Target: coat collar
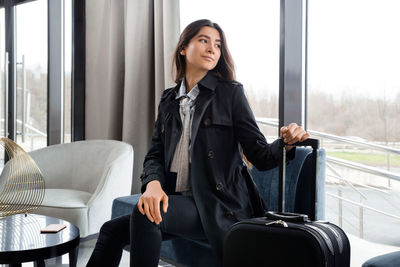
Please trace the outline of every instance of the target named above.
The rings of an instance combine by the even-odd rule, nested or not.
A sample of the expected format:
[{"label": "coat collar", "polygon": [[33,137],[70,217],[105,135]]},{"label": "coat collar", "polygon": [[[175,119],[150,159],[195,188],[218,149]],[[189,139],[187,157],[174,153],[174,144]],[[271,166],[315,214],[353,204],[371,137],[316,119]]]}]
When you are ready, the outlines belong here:
[{"label": "coat collar", "polygon": [[[205,108],[204,105],[207,101],[204,101],[204,96],[210,94],[208,93],[214,92],[218,84],[219,79],[212,74],[213,73],[208,72],[198,84],[201,86],[199,86],[200,92],[197,98],[201,97],[196,102],[196,110],[195,114],[198,113],[199,109],[201,109],[202,113],[204,112],[203,107]],[[177,94],[178,95],[182,80],[177,83],[177,84],[170,92],[171,95],[172,93],[172,97],[171,101],[168,106],[167,111],[171,113],[181,123],[181,120],[179,112],[179,99],[176,99]],[[196,135],[197,131],[194,131],[195,135],[194,136]],[[207,89],[205,90],[202,89]]]},{"label": "coat collar", "polygon": [[209,89],[213,91],[214,91],[217,86],[218,82],[218,78],[213,75],[212,73],[208,72],[199,83],[199,84],[205,88]]},{"label": "coat collar", "polygon": [[[200,85],[201,85],[200,87],[212,90],[213,91],[214,91],[218,84],[219,80],[213,73],[208,72],[198,83]],[[184,79],[181,79],[173,89],[174,94],[177,95],[179,94],[179,90],[181,86],[181,84]]]}]

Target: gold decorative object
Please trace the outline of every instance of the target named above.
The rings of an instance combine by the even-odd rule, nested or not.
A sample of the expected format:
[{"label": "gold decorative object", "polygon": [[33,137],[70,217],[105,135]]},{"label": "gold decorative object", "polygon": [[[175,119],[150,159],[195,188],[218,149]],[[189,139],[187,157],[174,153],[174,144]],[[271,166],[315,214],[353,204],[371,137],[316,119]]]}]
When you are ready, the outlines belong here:
[{"label": "gold decorative object", "polygon": [[32,158],[19,146],[11,140],[3,137],[4,138],[0,138],[0,142],[4,147],[9,159],[7,163],[6,163],[0,176],[0,217],[4,217],[15,214],[31,212],[39,207],[43,201],[45,190],[45,182],[42,173]]}]

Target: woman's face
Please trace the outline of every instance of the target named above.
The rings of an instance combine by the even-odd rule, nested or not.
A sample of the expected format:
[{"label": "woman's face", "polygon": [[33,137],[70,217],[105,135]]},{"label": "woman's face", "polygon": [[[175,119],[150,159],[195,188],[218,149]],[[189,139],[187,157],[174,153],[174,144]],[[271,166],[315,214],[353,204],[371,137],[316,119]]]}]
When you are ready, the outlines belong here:
[{"label": "woman's face", "polygon": [[214,28],[206,26],[201,28],[199,32],[191,39],[188,45],[184,47],[180,54],[185,56],[186,68],[186,73],[193,71],[198,72],[198,71],[205,72],[213,69],[217,64],[219,60],[221,53],[221,40],[219,32]]}]

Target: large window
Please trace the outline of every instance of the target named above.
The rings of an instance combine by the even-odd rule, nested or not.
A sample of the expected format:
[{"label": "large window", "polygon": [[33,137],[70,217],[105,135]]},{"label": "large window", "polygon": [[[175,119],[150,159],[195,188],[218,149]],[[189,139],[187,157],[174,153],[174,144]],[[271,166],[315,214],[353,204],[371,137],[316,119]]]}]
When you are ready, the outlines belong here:
[{"label": "large window", "polygon": [[[357,266],[374,254],[360,253],[365,245],[374,244],[381,253],[395,249],[400,246],[400,235],[397,230],[400,219],[400,213],[398,209],[400,185],[400,128],[397,126],[400,122],[400,37],[397,33],[400,28],[400,18],[397,13],[400,8],[400,2],[396,0],[302,0],[303,5],[289,1],[202,1],[181,1],[181,30],[189,23],[197,19],[208,18],[219,23],[226,33],[229,46],[236,64],[237,80],[242,82],[253,110],[257,117],[278,118],[279,56],[279,26],[280,2],[292,8],[286,15],[292,12],[303,15],[306,32],[301,32],[307,53],[303,55],[305,68],[286,69],[288,76],[293,72],[304,74],[307,100],[306,117],[307,127],[314,137],[318,138],[327,153],[326,186],[326,219],[341,226],[351,237],[352,246],[356,251],[351,264]],[[299,34],[292,24],[293,20],[282,18],[288,31],[280,33],[285,39]],[[266,135],[276,136],[277,128],[263,129]],[[289,62],[299,55],[284,55]]]},{"label": "large window", "polygon": [[[400,234],[397,230],[400,222],[400,213],[398,209],[400,184],[396,179],[400,178],[400,128],[396,125],[400,124],[400,37],[397,33],[400,28],[400,18],[398,14],[400,2],[395,0],[350,0],[329,1],[325,0],[309,0],[308,77],[308,125],[310,130],[317,130],[316,135],[323,140],[323,145],[329,157],[327,163],[327,219],[342,226],[346,232],[373,242],[399,246]],[[385,171],[392,172],[394,176],[388,175]],[[335,135],[335,137],[325,135],[325,133]]]},{"label": "large window", "polygon": [[[279,16],[280,0],[271,1],[257,0],[248,2],[227,0],[219,1],[206,0],[204,1],[186,0],[180,1],[181,15],[181,31],[190,23],[196,20],[205,18],[210,20],[219,24],[226,34],[227,42],[234,61],[237,75],[236,79],[244,85],[245,92],[254,113],[256,117],[272,118],[275,122],[278,117],[279,70]],[[275,127],[262,126],[261,128],[265,135],[276,138],[277,132]]]},{"label": "large window", "polygon": [[10,1],[0,1],[0,61],[1,77],[0,110],[2,135],[13,139],[27,151],[37,149],[52,144],[71,141],[71,104],[72,36],[72,0],[56,0],[52,1],[42,0],[29,1],[25,0],[12,0]]}]

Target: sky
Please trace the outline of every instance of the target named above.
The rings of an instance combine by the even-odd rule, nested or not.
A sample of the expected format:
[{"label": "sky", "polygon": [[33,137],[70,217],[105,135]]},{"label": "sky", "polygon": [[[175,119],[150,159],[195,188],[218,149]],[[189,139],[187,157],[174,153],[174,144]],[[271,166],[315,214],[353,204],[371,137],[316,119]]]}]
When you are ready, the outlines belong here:
[{"label": "sky", "polygon": [[[362,95],[374,98],[384,97],[391,98],[400,92],[400,34],[398,34],[400,26],[400,0],[309,0],[308,75],[308,87],[310,92],[321,91],[340,97],[344,94],[353,95]],[[244,84],[246,90],[250,90],[259,97],[266,98],[272,94],[278,94],[279,82],[279,20],[280,0],[250,0],[246,1],[236,0],[180,0],[181,14],[181,30],[192,21],[203,18],[207,18],[218,23],[225,31],[229,47],[235,62],[238,80]],[[44,71],[47,67],[47,0],[39,0],[18,6],[17,11],[17,50],[18,62],[25,54],[27,66],[31,68],[41,65]],[[66,36],[66,56],[71,54],[70,36]],[[70,18],[70,0],[66,0],[66,19]],[[71,33],[70,21],[65,22],[65,33]],[[70,60],[66,57],[66,69],[70,69]]]},{"label": "sky", "polygon": [[[38,1],[29,2],[24,4],[18,5],[16,10],[17,36],[17,61],[22,61],[22,55],[25,55],[25,60],[27,68],[36,69],[39,64],[43,71],[47,73],[47,41],[48,43],[47,30],[48,25],[47,18],[47,0],[36,0]],[[66,56],[71,55],[71,0],[65,0],[65,40],[66,38],[65,47],[65,70],[71,70],[71,60]]]},{"label": "sky", "polygon": [[[400,34],[398,34],[400,26],[400,17],[398,13],[400,9],[400,0],[309,0],[308,73],[308,86],[310,91],[321,91],[340,97],[344,94],[349,95],[361,95],[379,99],[384,93],[389,99],[400,92]],[[236,64],[238,80],[246,86],[248,90],[255,90],[260,97],[266,97],[272,93],[278,93],[279,71],[279,0],[249,0],[245,2],[237,0],[221,0],[217,1],[209,0],[198,1],[194,0],[181,0],[181,31],[188,23],[201,18],[208,18],[220,24],[226,33],[229,46]]]}]

